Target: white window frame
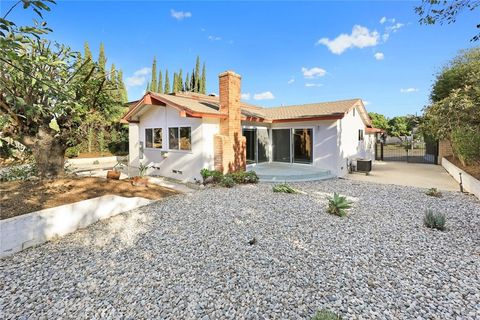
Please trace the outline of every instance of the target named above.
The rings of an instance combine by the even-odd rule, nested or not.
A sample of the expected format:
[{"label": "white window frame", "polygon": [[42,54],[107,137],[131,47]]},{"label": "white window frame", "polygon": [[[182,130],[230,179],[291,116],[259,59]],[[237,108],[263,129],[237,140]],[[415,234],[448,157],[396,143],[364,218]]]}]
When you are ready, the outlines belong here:
[{"label": "white window frame", "polygon": [[[167,133],[168,147],[168,151],[174,152],[191,153],[192,153],[193,149],[192,136],[192,127],[188,125],[175,125],[173,126],[169,126],[168,125],[166,135]],[[180,149],[180,128],[189,128],[190,130],[190,144],[191,148],[186,150],[184,149]],[[178,149],[172,149],[170,146],[170,137],[169,132],[170,134],[170,129],[177,129],[178,135]]]},{"label": "white window frame", "polygon": [[[164,127],[145,127],[144,130],[144,149],[149,150],[165,150]],[[154,143],[154,130],[156,129],[160,129],[161,131],[162,142],[162,146],[161,148],[157,148],[153,147]],[[149,129],[153,130],[152,131],[152,147],[147,147],[147,132],[145,132]]]}]

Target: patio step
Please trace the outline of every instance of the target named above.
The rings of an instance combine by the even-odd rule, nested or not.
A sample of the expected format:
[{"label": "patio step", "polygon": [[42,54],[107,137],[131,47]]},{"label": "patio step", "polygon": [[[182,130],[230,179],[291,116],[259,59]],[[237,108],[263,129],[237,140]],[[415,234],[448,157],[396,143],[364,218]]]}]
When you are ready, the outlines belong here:
[{"label": "patio step", "polygon": [[252,170],[256,172],[259,178],[260,182],[269,182],[273,183],[292,182],[315,181],[321,180],[330,179],[335,177],[330,170],[318,168],[313,166],[300,164],[282,163],[262,163],[260,164],[248,165],[246,170]]}]

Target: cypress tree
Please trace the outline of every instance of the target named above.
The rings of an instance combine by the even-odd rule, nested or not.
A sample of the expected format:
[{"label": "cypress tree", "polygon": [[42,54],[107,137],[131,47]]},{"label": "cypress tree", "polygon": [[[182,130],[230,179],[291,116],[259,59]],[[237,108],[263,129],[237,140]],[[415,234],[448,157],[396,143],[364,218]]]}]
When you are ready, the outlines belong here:
[{"label": "cypress tree", "polygon": [[201,78],[200,93],[205,94],[206,92],[206,68],[205,63],[203,63],[202,74]]},{"label": "cypress tree", "polygon": [[162,93],[164,92],[163,89],[164,91],[163,84],[163,77],[162,72],[160,69],[158,80],[158,84],[157,91],[158,93]]},{"label": "cypress tree", "polygon": [[88,42],[86,41],[84,44],[84,61],[91,60],[89,61],[93,63],[93,59],[92,54],[90,50]]},{"label": "cypress tree", "polygon": [[122,70],[118,70],[117,75],[117,83],[119,87],[121,95],[122,102],[124,103],[128,102],[128,97],[126,87],[123,81],[123,74]]},{"label": "cypress tree", "polygon": [[184,90],[183,80],[182,69],[180,69],[178,76],[177,83],[178,81],[178,90],[179,92],[183,92]]},{"label": "cypress tree", "polygon": [[176,72],[175,71],[173,81],[172,92],[177,92],[178,86],[178,77]]},{"label": "cypress tree", "polygon": [[106,59],[104,45],[102,41],[100,44],[100,47],[98,59],[98,63],[99,71],[101,75],[105,76],[106,66]]},{"label": "cypress tree", "polygon": [[195,79],[194,92],[200,92],[200,60],[199,56],[197,56],[195,70]]},{"label": "cypress tree", "polygon": [[165,83],[164,92],[166,94],[170,93],[170,82],[169,78],[168,69],[166,69],[165,79]]},{"label": "cypress tree", "polygon": [[190,90],[190,77],[188,71],[186,77],[186,78],[184,86],[186,92],[189,92]]},{"label": "cypress tree", "polygon": [[190,90],[191,92],[195,92],[195,71],[196,70],[192,69],[192,75],[190,83]]},{"label": "cypress tree", "polygon": [[151,78],[150,91],[155,92],[156,92],[157,88],[157,79],[156,62],[156,57],[154,57],[152,65],[152,73]]},{"label": "cypress tree", "polygon": [[110,70],[108,77],[109,80],[112,84],[117,85],[118,83],[116,73],[116,69],[114,64],[112,64]]}]

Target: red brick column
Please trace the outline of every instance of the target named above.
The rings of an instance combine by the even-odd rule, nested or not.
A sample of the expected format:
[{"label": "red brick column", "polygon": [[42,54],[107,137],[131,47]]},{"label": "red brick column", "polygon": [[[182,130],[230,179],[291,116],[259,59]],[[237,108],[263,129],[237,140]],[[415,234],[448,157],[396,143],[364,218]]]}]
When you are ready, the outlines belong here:
[{"label": "red brick column", "polygon": [[215,169],[224,173],[245,170],[246,166],[246,139],[242,136],[241,121],[241,106],[240,102],[241,82],[241,76],[231,71],[227,71],[219,74],[219,89],[220,111],[228,116],[224,119],[220,119],[220,133],[214,137],[214,146],[215,150],[214,157],[214,161]]}]

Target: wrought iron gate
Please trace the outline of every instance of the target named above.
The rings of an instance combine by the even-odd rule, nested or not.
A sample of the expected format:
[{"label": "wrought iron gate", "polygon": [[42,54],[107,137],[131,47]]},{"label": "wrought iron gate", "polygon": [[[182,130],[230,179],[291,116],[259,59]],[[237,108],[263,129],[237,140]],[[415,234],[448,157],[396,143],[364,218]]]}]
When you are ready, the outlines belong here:
[{"label": "wrought iron gate", "polygon": [[426,138],[419,141],[404,140],[393,137],[385,137],[376,142],[375,155],[376,160],[387,161],[403,161],[411,163],[417,163],[438,164],[438,141]]}]

